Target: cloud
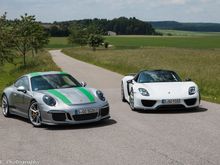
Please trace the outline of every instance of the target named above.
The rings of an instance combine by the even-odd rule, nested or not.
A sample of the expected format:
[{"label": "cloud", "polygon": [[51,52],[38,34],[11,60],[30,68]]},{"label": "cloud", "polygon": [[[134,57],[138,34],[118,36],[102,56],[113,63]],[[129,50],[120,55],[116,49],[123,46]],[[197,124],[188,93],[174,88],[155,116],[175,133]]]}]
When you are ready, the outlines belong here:
[{"label": "cloud", "polygon": [[207,22],[211,21],[216,22],[220,22],[220,17],[219,19],[220,11],[220,0],[152,0],[105,0],[107,1],[99,0],[34,0],[0,0],[0,12],[7,11],[10,18],[16,18],[25,13],[31,14],[35,14],[39,20],[48,22],[77,19],[88,18],[112,18],[122,16],[132,17],[134,16],[141,19],[146,20],[166,20],[189,21],[198,21]]}]

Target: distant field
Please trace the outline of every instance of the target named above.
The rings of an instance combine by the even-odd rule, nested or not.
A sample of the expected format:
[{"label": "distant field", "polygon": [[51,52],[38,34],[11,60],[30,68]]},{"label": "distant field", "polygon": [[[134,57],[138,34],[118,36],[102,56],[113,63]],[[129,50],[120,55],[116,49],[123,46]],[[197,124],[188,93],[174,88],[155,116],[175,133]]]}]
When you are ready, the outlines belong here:
[{"label": "distant field", "polygon": [[201,90],[202,95],[202,99],[214,102],[220,103],[220,49],[216,50],[207,50],[189,49],[169,48],[162,48],[156,47],[158,48],[127,49],[117,50],[118,49],[106,50],[102,49],[95,52],[88,48],[69,48],[62,50],[67,54],[77,59],[97,65],[122,74],[134,73],[140,70],[145,69],[170,69],[175,71],[180,74],[183,79],[189,77],[193,79],[199,86]]},{"label": "distant field", "polygon": [[[217,36],[106,36],[106,41],[108,41],[110,45],[113,45],[113,48],[120,49],[125,49],[129,48],[130,49],[134,49],[146,47],[167,47],[186,48],[207,49],[220,48],[220,35],[215,35]],[[66,37],[51,37],[50,40],[49,44],[47,48],[54,49],[61,48],[59,49],[73,47],[73,45],[68,44],[68,41]]]},{"label": "distant field", "polygon": [[188,37],[184,36],[176,36],[178,37],[170,36],[172,37],[156,36],[147,37],[139,36],[110,36],[105,39],[112,45],[119,49],[133,48],[152,47],[166,47],[185,48],[208,49],[219,48],[220,48],[220,36],[192,36]]},{"label": "distant field", "polygon": [[168,35],[177,36],[220,36],[220,32],[196,32],[188,31],[172,30],[156,29],[156,31],[161,33],[166,36]]},{"label": "distant field", "polygon": [[51,37],[49,43],[46,48],[54,49],[61,48],[65,48],[72,47],[72,45],[68,43],[67,37]]}]

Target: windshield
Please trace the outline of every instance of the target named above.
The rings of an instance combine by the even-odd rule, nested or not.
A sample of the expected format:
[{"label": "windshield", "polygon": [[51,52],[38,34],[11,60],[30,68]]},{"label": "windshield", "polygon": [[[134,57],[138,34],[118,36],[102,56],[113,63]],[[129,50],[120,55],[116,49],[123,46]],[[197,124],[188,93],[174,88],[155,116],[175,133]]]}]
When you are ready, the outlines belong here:
[{"label": "windshield", "polygon": [[179,76],[174,72],[170,71],[145,71],[141,73],[138,80],[139,83],[143,83],[158,82],[180,82],[181,80]]},{"label": "windshield", "polygon": [[33,91],[44,90],[53,89],[68,88],[77,87],[81,87],[81,84],[70,75],[66,74],[47,74],[49,75],[44,75],[32,77],[31,80],[32,89]]}]

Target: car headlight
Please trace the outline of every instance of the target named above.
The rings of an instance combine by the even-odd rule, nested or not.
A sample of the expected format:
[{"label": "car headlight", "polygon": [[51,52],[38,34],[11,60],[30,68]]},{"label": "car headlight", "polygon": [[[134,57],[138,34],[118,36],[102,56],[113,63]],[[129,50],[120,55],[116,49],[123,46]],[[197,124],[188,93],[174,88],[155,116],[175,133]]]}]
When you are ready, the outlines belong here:
[{"label": "car headlight", "polygon": [[150,96],[147,90],[143,88],[140,88],[138,89],[141,94],[141,95],[146,96]]},{"label": "car headlight", "polygon": [[196,93],[196,89],[195,86],[191,86],[193,87],[190,87],[188,91],[189,95],[192,95]]},{"label": "car headlight", "polygon": [[96,93],[99,99],[103,101],[105,101],[105,98],[103,93],[99,90],[97,90]]},{"label": "car headlight", "polygon": [[44,95],[43,98],[44,103],[50,106],[55,106],[56,104],[56,100],[52,97],[48,95]]}]

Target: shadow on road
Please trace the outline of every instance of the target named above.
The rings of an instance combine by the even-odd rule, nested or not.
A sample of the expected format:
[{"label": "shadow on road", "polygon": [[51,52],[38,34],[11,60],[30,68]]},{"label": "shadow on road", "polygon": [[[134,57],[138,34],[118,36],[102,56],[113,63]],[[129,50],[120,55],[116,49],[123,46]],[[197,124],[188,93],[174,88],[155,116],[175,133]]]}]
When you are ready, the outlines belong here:
[{"label": "shadow on road", "polygon": [[185,113],[193,113],[206,112],[208,109],[201,107],[197,107],[199,108],[184,109],[166,109],[150,110],[141,110],[135,111],[139,113],[143,113],[150,114],[148,113],[159,114],[170,114]]},{"label": "shadow on road", "polygon": [[87,129],[99,127],[103,127],[112,125],[117,123],[117,121],[113,119],[110,119],[106,120],[100,121],[93,123],[80,124],[72,125],[62,125],[48,126],[44,126],[42,127],[48,130],[54,131],[59,130],[77,129]]}]

